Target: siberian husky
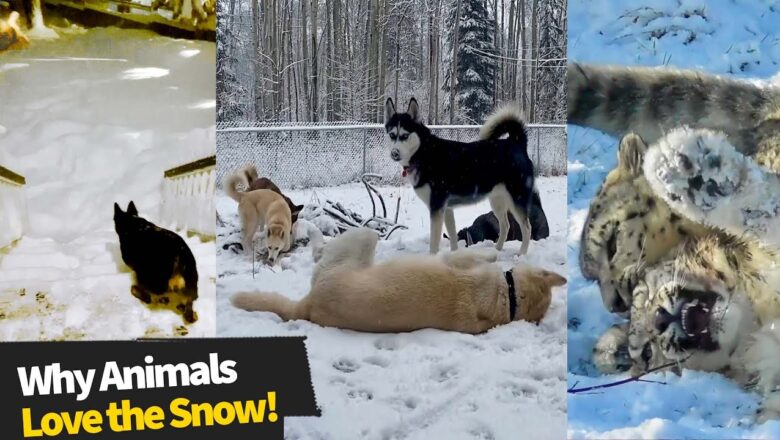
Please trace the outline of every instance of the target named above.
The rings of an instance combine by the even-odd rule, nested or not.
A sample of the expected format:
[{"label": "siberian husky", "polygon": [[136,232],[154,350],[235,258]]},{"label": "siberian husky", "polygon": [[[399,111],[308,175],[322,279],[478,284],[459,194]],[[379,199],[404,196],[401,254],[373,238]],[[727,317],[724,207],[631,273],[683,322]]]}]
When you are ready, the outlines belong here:
[{"label": "siberian husky", "polygon": [[[473,142],[458,142],[437,137],[420,121],[418,102],[412,97],[406,113],[397,113],[392,99],[388,98],[385,107],[385,128],[388,136],[391,158],[403,165],[403,173],[413,186],[417,195],[428,206],[430,213],[430,254],[437,254],[442,233],[442,223],[446,224],[451,250],[457,250],[458,242],[453,208],[462,205],[473,204],[487,197],[499,222],[500,232],[495,249],[502,250],[509,231],[508,211],[518,220],[523,237],[520,255],[526,254],[531,236],[531,226],[528,216],[535,191],[534,166],[527,153],[527,137],[525,125],[518,111],[511,107],[501,109],[489,117],[480,133],[480,140]],[[508,139],[500,139],[504,135],[508,135]]]}]

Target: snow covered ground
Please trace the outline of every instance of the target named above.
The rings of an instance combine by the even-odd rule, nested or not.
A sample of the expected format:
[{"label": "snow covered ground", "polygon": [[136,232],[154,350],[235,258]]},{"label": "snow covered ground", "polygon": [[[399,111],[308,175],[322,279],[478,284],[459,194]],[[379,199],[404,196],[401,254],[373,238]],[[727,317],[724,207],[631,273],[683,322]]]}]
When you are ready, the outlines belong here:
[{"label": "snow covered ground", "polygon": [[[720,74],[732,74],[741,78],[770,78],[780,70],[780,1],[740,0],[712,2],[701,0],[569,0],[569,56],[573,61],[656,66],[666,64],[682,68],[696,68]],[[569,438],[780,438],[780,420],[757,426],[753,423],[753,415],[758,406],[759,396],[745,392],[719,374],[687,371],[680,377],[659,372],[646,378],[667,384],[634,383],[605,390],[601,393],[571,396],[568,401]],[[578,266],[579,238],[590,201],[608,171],[616,165],[617,140],[592,130],[569,126],[569,188],[568,192],[569,216],[568,266],[569,270],[569,321],[568,344],[569,385],[587,386],[617,380],[617,376],[599,377],[591,362],[591,351],[596,339],[617,319],[604,310],[597,286],[583,279]]]},{"label": "snow covered ground", "polygon": [[[260,267],[253,277],[250,258],[222,249],[224,245],[238,240],[237,204],[223,194],[218,194],[217,209],[227,225],[218,227],[218,335],[223,336],[276,336],[305,335],[317,401],[322,410],[321,418],[294,418],[285,421],[286,439],[485,439],[506,440],[519,438],[558,439],[565,437],[566,404],[565,391],[565,342],[566,300],[565,287],[556,289],[550,311],[540,326],[518,321],[476,336],[429,329],[400,334],[371,334],[321,327],[305,321],[282,322],[274,313],[248,312],[234,308],[228,301],[232,294],[242,290],[274,290],[297,300],[307,294],[314,265],[310,248],[298,248],[274,268]],[[502,267],[509,268],[517,259],[562,273],[566,272],[564,251],[566,230],[566,177],[544,177],[537,180],[550,226],[551,238],[531,244],[529,254],[522,258],[515,256],[521,244],[509,241],[500,256]],[[380,187],[392,212],[398,197],[402,199],[399,220],[410,229],[396,232],[389,239],[378,244],[377,261],[408,253],[425,254],[428,250],[428,210],[409,187]],[[288,194],[295,203],[310,203],[316,198],[333,200],[358,213],[371,214],[371,205],[363,185],[349,185],[293,191]],[[455,211],[458,228],[468,226],[480,214],[489,211],[488,202]],[[493,243],[480,243],[486,248]]]},{"label": "snow covered ground", "polygon": [[148,31],[54,26],[59,38],[52,40],[34,40],[27,50],[0,53],[0,163],[25,176],[29,226],[23,240],[0,256],[0,339],[122,339],[147,336],[209,336],[215,333],[215,242],[186,239],[198,262],[200,299],[194,304],[201,320],[186,328],[181,316],[165,310],[151,310],[130,294],[131,272],[122,262],[113,223],[113,203],[118,201],[123,208],[133,199],[143,217],[158,222],[164,170],[214,154],[214,69],[215,47],[214,43],[166,38]]}]

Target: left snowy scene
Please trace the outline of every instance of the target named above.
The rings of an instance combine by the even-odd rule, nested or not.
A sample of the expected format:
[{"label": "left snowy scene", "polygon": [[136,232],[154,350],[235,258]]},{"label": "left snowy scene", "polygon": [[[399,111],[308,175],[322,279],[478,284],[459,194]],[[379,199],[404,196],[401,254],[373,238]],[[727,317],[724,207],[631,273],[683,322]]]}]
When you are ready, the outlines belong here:
[{"label": "left snowy scene", "polygon": [[215,335],[215,218],[214,214],[215,144],[215,9],[207,1],[183,11],[142,1],[71,2],[64,0],[0,0],[0,340],[80,340],[207,336]]}]

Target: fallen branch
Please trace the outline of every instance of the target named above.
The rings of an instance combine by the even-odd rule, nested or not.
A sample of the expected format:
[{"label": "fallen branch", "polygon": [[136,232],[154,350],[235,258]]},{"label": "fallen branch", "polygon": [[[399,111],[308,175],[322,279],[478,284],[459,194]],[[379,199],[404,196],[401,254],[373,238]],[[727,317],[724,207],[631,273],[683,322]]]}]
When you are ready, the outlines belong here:
[{"label": "fallen branch", "polygon": [[637,382],[654,383],[666,385],[666,382],[643,380],[641,378],[647,375],[669,367],[678,365],[686,361],[685,360],[672,362],[650,369],[644,373],[637,376],[633,376],[629,378],[609,383],[594,386],[579,388],[575,388],[578,383],[577,381],[572,387],[567,390],[567,393],[571,394],[575,394],[593,391],[594,390],[609,388],[632,382]]}]

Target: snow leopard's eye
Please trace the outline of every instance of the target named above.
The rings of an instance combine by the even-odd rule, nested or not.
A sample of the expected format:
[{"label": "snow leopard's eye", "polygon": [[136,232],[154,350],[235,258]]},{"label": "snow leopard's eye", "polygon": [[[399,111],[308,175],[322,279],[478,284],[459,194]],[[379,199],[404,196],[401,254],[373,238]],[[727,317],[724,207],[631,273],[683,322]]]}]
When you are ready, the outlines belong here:
[{"label": "snow leopard's eye", "polygon": [[611,261],[615,255],[617,250],[616,248],[617,246],[616,242],[617,238],[617,232],[616,230],[612,232],[612,233],[606,244],[607,248],[607,251],[608,261]]},{"label": "snow leopard's eye", "polygon": [[651,357],[652,359],[652,350],[651,343],[649,342],[647,343],[646,343],[641,354],[642,359],[649,368],[649,364]]}]

